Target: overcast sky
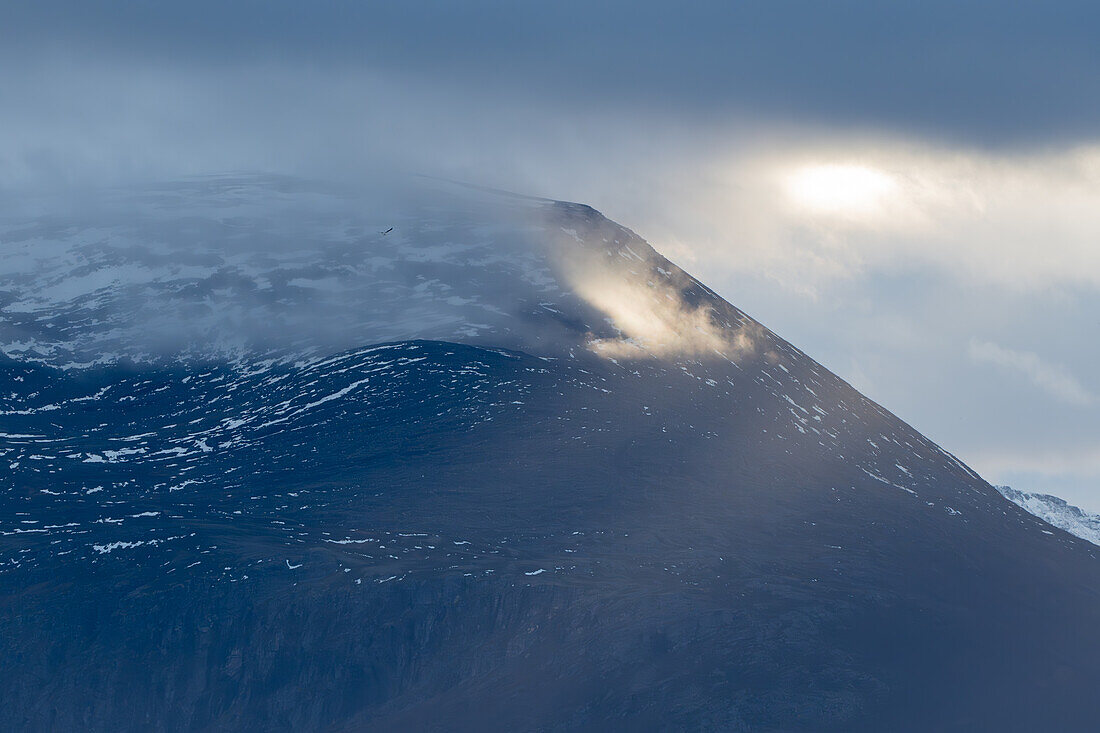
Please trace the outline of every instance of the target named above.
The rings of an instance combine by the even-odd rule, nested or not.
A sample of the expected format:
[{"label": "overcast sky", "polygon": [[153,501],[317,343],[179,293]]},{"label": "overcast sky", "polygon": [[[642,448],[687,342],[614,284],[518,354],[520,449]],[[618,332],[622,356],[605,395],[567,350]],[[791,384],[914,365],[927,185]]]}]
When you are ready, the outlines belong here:
[{"label": "overcast sky", "polygon": [[0,196],[31,190],[248,169],[352,180],[392,169],[428,173],[593,205],[638,233],[725,296],[998,483],[1055,494],[1100,511],[1100,342],[1100,5],[1090,2],[723,2],[690,4],[558,2],[103,2],[5,3],[0,30]]}]

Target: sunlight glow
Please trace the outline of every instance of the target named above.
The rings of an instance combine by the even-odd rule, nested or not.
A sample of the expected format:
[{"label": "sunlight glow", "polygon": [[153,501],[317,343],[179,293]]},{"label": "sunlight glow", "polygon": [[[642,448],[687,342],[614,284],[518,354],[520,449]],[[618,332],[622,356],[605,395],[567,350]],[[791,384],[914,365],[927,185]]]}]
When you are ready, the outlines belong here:
[{"label": "sunlight glow", "polygon": [[877,209],[885,198],[898,187],[893,177],[877,169],[861,165],[843,164],[820,164],[803,166],[794,171],[786,180],[786,191],[794,202],[814,212],[846,216],[853,216],[869,213]]}]

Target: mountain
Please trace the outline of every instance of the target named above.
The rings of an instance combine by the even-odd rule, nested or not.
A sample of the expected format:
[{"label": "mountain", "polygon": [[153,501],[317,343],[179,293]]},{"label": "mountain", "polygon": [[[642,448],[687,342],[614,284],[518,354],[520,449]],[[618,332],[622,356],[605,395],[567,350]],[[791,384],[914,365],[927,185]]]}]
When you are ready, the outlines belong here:
[{"label": "mountain", "polygon": [[406,182],[356,191],[280,177],[215,177],[149,187],[5,203],[0,211],[0,418],[0,458],[7,467],[0,493],[0,726],[14,730],[90,729],[946,731],[1093,730],[1100,709],[1091,688],[1100,675],[1100,563],[1095,546],[1052,527],[1010,502],[961,462],[658,254],[641,238],[587,206]]},{"label": "mountain", "polygon": [[1086,512],[1058,497],[1046,494],[1030,493],[1017,490],[1009,486],[994,486],[1001,494],[1014,503],[1053,526],[1096,545],[1100,545],[1100,516]]}]

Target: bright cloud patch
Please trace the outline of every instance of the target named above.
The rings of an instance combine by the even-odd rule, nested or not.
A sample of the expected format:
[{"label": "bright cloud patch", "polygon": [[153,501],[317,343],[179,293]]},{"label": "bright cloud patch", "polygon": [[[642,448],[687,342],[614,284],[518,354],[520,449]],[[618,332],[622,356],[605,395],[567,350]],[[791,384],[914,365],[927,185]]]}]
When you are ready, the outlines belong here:
[{"label": "bright cloud patch", "polygon": [[880,170],[862,165],[845,164],[803,165],[790,175],[786,183],[787,192],[794,202],[813,212],[845,216],[856,216],[873,212],[880,206],[883,200],[897,190],[897,182],[889,175]]}]

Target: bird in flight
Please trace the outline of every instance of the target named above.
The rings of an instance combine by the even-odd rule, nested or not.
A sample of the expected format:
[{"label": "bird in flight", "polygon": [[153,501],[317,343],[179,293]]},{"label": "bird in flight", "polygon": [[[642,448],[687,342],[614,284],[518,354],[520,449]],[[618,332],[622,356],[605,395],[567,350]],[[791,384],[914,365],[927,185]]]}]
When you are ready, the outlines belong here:
[{"label": "bird in flight", "polygon": [[380,232],[382,235],[386,235],[391,232],[392,232],[393,228],[392,225],[391,227],[384,231]]}]

